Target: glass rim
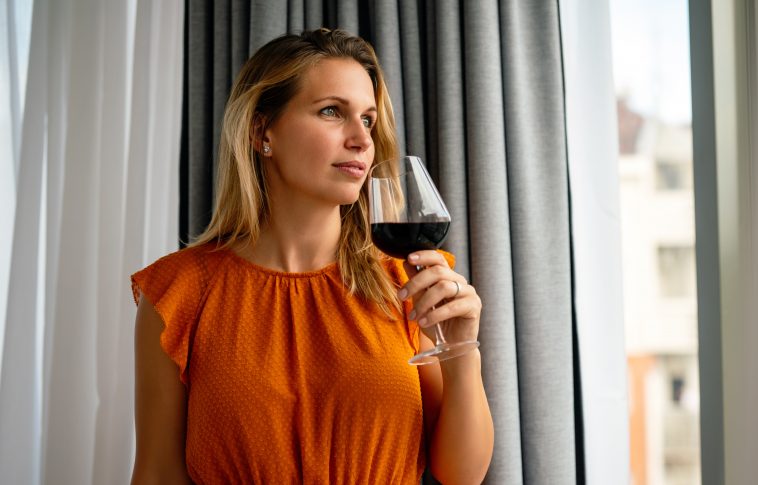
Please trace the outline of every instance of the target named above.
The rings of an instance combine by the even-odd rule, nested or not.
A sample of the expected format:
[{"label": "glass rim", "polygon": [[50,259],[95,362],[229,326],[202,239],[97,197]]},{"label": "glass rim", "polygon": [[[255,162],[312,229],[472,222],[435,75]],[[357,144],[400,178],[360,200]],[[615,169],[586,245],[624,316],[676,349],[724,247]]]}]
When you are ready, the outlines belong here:
[{"label": "glass rim", "polygon": [[378,167],[391,162],[395,162],[399,161],[403,159],[418,159],[422,166],[426,170],[422,161],[420,157],[415,155],[404,155],[384,160],[380,162],[376,163],[371,167],[369,171],[368,178],[379,179],[390,179],[399,178],[410,172],[408,171],[401,172],[395,175],[387,176],[374,176],[374,170]]}]

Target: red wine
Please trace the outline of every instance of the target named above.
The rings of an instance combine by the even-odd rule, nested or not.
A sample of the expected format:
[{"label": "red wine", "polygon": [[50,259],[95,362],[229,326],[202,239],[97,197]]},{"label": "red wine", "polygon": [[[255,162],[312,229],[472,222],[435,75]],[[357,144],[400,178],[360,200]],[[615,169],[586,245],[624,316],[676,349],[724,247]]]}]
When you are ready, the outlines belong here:
[{"label": "red wine", "polygon": [[404,259],[411,253],[418,250],[435,249],[441,245],[448,233],[450,222],[423,222],[419,223],[371,223],[371,232],[373,243],[384,253],[397,258]]}]

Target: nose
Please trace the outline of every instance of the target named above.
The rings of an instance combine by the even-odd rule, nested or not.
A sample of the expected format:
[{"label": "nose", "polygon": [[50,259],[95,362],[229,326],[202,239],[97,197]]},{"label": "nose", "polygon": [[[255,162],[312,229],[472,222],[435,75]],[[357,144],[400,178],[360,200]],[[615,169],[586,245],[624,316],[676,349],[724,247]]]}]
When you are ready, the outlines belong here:
[{"label": "nose", "polygon": [[346,140],[346,145],[349,149],[361,152],[365,151],[373,145],[373,140],[370,133],[370,130],[365,126],[362,118],[358,117],[357,119],[350,122],[347,127]]}]

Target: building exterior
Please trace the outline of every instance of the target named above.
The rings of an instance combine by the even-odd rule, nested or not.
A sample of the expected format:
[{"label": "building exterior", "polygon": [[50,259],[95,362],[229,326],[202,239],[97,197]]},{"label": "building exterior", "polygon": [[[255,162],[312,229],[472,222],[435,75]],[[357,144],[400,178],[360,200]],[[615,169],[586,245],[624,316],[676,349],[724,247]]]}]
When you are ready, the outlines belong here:
[{"label": "building exterior", "polygon": [[695,259],[694,202],[692,178],[692,133],[690,125],[667,125],[633,112],[621,99],[618,104],[619,125],[621,214],[624,287],[624,310],[630,389],[631,481],[633,485],[691,485],[700,483],[699,448],[699,399],[697,353],[697,321]]}]

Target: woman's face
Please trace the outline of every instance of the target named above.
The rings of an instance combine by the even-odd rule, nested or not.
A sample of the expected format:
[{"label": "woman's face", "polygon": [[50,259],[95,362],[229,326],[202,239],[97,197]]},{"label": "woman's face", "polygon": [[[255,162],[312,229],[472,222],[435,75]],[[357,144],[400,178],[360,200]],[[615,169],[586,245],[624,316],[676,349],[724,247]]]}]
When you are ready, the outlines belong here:
[{"label": "woman's face", "polygon": [[374,158],[374,145],[370,133],[377,117],[373,84],[368,74],[360,64],[351,59],[323,59],[304,74],[299,91],[288,103],[280,116],[265,132],[264,141],[271,149],[270,158],[264,158],[268,176],[267,185],[275,196],[283,197],[304,196],[312,202],[339,205],[350,204],[356,201]]}]

